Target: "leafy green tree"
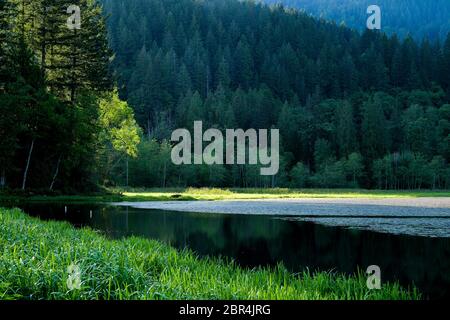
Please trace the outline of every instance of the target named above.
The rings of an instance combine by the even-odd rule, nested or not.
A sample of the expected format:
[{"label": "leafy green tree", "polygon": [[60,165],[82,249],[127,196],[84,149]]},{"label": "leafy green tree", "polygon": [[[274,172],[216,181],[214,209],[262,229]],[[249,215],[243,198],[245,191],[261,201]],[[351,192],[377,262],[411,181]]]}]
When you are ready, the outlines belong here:
[{"label": "leafy green tree", "polygon": [[348,156],[348,158],[345,163],[345,169],[347,173],[347,174],[350,178],[352,188],[353,187],[359,187],[358,180],[361,179],[364,173],[364,168],[363,159],[360,153],[353,153]]},{"label": "leafy green tree", "polygon": [[223,56],[220,62],[219,67],[217,74],[217,81],[218,85],[220,85],[226,88],[230,86],[231,82],[230,73],[230,68],[229,64],[226,59]]},{"label": "leafy green tree", "polygon": [[244,89],[250,88],[252,83],[254,65],[253,67],[253,59],[251,51],[246,38],[242,37],[237,45],[235,51],[235,55],[234,60],[235,58],[234,71],[236,84],[237,83],[241,84]]},{"label": "leafy green tree", "polygon": [[439,143],[438,144],[439,153],[445,158],[447,162],[450,162],[450,105],[445,103],[439,110],[439,121],[437,129],[438,133],[438,139]]},{"label": "leafy green tree", "polygon": [[389,139],[388,134],[386,131],[386,119],[385,117],[381,98],[379,96],[375,96],[365,103],[363,107],[362,132],[362,148],[365,155],[369,161],[379,158],[388,151],[388,147]]},{"label": "leafy green tree", "polygon": [[353,151],[357,150],[357,145],[356,134],[355,121],[353,115],[353,110],[351,104],[347,102],[345,102],[336,109],[336,113],[337,125],[336,124],[337,143],[339,152],[339,156],[344,157],[348,155]]},{"label": "leafy green tree", "polygon": [[323,188],[330,187],[328,188],[346,187],[347,185],[345,174],[345,163],[341,161],[335,161],[331,162],[316,172],[311,179],[313,186]]},{"label": "leafy green tree", "polygon": [[318,139],[315,144],[314,158],[316,169],[320,170],[322,168],[333,163],[335,161],[335,157],[332,151],[330,143],[326,140],[322,139]]},{"label": "leafy green tree", "polygon": [[436,122],[434,118],[435,108],[430,108],[427,113],[424,107],[413,105],[405,111],[403,115],[403,129],[405,136],[405,144],[410,151],[417,153],[421,153],[429,157],[435,152],[435,132]]},{"label": "leafy green tree", "polygon": [[290,173],[291,179],[291,186],[297,188],[304,188],[308,186],[310,177],[310,172],[309,168],[302,163],[297,163],[292,169]]},{"label": "leafy green tree", "polygon": [[189,101],[186,117],[186,121],[185,126],[192,129],[195,121],[200,121],[204,119],[205,117],[203,105],[204,107],[204,105],[200,95],[198,92],[196,92],[190,96]]},{"label": "leafy green tree", "polygon": [[444,88],[446,89],[448,94],[450,87],[450,81],[449,77],[450,71],[450,31],[447,36],[443,47],[442,52],[439,71],[440,69],[440,78]]},{"label": "leafy green tree", "polygon": [[106,95],[99,103],[99,124],[101,128],[100,139],[106,149],[101,151],[107,159],[105,162],[106,166],[104,175],[106,178],[113,164],[118,159],[125,158],[126,170],[126,180],[127,186],[129,181],[129,158],[136,158],[138,155],[138,146],[140,142],[140,130],[134,118],[133,110],[129,107],[127,103],[119,99],[117,91]]}]

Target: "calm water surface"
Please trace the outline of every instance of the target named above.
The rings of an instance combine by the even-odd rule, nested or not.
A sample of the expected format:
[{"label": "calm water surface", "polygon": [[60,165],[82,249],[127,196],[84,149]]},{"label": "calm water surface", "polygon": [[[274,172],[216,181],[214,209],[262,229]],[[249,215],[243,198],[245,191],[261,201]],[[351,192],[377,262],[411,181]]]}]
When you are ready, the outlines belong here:
[{"label": "calm water surface", "polygon": [[[450,238],[406,235],[389,233],[389,225],[394,226],[400,222],[395,220],[385,221],[387,225],[385,233],[368,230],[348,228],[344,217],[329,217],[319,223],[309,221],[304,217],[261,215],[216,214],[132,208],[128,206],[94,205],[71,205],[40,203],[42,204],[26,204],[19,206],[29,214],[43,219],[66,220],[78,227],[87,226],[103,231],[108,237],[117,238],[132,236],[140,236],[165,242],[177,248],[189,248],[202,256],[223,256],[235,259],[242,267],[271,266],[281,262],[290,270],[295,272],[305,270],[333,270],[350,274],[366,269],[369,265],[379,265],[382,271],[382,281],[395,280],[406,286],[413,283],[430,299],[450,298]],[[360,224],[367,224],[367,220],[361,218]],[[412,221],[423,226],[424,221]]]}]

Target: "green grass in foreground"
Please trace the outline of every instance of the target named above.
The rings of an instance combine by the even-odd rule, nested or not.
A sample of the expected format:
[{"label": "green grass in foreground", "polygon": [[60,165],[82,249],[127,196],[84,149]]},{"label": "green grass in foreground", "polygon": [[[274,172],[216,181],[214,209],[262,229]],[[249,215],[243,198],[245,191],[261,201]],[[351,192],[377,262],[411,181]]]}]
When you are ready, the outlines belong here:
[{"label": "green grass in foreground", "polygon": [[[260,268],[252,270],[241,269],[234,264],[217,259],[200,259],[188,251],[179,252],[172,248],[159,242],[136,238],[130,238],[118,241],[109,240],[94,231],[86,229],[77,230],[67,223],[53,222],[45,222],[27,216],[19,210],[0,209],[0,299],[270,299],[416,299],[420,298],[416,290],[406,291],[396,284],[384,284],[381,290],[367,290],[365,276],[348,277],[332,273],[305,273],[294,275],[280,266],[273,269]],[[80,290],[69,290],[66,283],[68,278],[67,267],[73,263],[80,267],[82,285]]]},{"label": "green grass in foreground", "polygon": [[160,201],[183,200],[239,200],[262,199],[329,198],[367,198],[374,199],[397,198],[440,197],[450,197],[450,190],[429,191],[425,190],[419,191],[374,190],[354,189],[290,189],[286,188],[266,189],[226,189],[196,188],[174,189],[151,189],[113,188],[102,194],[64,196],[66,195],[56,196],[28,195],[28,196],[8,194],[0,194],[0,201],[18,202],[23,201],[34,201],[87,202],[107,202],[130,201]]}]

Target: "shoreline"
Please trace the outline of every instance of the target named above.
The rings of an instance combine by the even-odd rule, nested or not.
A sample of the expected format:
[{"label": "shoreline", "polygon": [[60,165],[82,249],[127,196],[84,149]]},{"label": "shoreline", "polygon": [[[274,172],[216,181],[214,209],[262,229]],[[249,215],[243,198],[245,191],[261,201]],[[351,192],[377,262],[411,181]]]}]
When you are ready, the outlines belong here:
[{"label": "shoreline", "polygon": [[[366,277],[362,272],[351,276],[347,276],[332,272],[325,272],[292,274],[283,267],[245,269],[219,258],[200,258],[188,250],[179,251],[161,242],[133,237],[120,240],[110,240],[90,229],[76,229],[67,222],[46,222],[28,216],[18,209],[8,210],[0,208],[0,247],[3,257],[3,262],[0,266],[0,299],[89,300],[142,300],[152,299],[175,300],[224,299],[231,300],[371,300],[416,300],[421,298],[417,290],[413,288],[407,290],[394,283],[385,283],[380,290],[369,290],[366,285]],[[80,270],[80,285],[78,290],[68,289],[68,267],[74,265]]]},{"label": "shoreline", "polygon": [[227,189],[205,188],[163,189],[124,189],[117,188],[108,190],[103,193],[68,195],[49,195],[12,193],[0,192],[0,203],[5,202],[64,202],[73,203],[86,202],[90,203],[121,202],[160,201],[203,201],[230,200],[236,201],[245,200],[285,200],[332,199],[339,201],[346,199],[354,200],[359,199],[382,200],[387,203],[392,199],[405,199],[405,201],[424,198],[450,198],[450,190],[427,190],[423,191],[413,190],[402,190],[398,191],[392,190],[341,189],[290,189],[286,188],[276,189]]}]

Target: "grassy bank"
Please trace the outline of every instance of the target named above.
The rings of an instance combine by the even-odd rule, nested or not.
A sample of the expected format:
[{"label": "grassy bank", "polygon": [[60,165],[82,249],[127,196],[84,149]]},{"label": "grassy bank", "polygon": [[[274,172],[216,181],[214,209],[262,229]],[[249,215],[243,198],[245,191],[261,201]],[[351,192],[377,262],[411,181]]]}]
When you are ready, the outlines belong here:
[{"label": "grassy bank", "polygon": [[23,201],[40,202],[52,201],[69,202],[107,202],[130,201],[162,201],[185,200],[239,200],[262,199],[285,199],[308,198],[369,198],[374,199],[397,198],[440,197],[450,197],[450,190],[434,191],[407,191],[348,189],[289,189],[285,188],[269,189],[221,189],[199,188],[171,189],[131,189],[116,188],[100,194],[84,195],[56,195],[48,196],[29,194],[10,194],[0,193],[0,201],[19,202]]},{"label": "grassy bank", "polygon": [[[109,240],[94,231],[86,229],[78,230],[66,223],[45,222],[27,216],[18,210],[0,209],[0,299],[416,299],[420,296],[415,292],[408,292],[395,285],[383,285],[381,290],[367,290],[365,276],[348,277],[330,273],[303,274],[293,275],[283,268],[244,270],[231,263],[215,259],[199,259],[192,253],[187,251],[181,252],[158,242],[135,238],[130,238],[118,241]],[[67,286],[68,273],[67,268],[72,264],[79,266],[81,273],[81,289],[69,290]]]},{"label": "grassy bank", "polygon": [[372,198],[376,199],[391,198],[406,198],[429,197],[446,197],[450,196],[450,191],[395,191],[375,190],[353,189],[290,189],[286,188],[266,189],[220,189],[198,188],[190,188],[178,190],[162,190],[156,189],[152,190],[138,189],[114,189],[113,191],[121,194],[128,200],[133,200],[161,198],[172,199],[176,198],[200,200],[227,200],[240,199],[244,200],[251,199],[284,199],[307,198]]}]

